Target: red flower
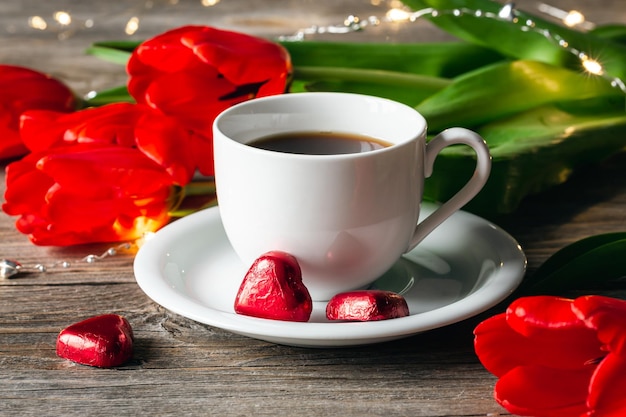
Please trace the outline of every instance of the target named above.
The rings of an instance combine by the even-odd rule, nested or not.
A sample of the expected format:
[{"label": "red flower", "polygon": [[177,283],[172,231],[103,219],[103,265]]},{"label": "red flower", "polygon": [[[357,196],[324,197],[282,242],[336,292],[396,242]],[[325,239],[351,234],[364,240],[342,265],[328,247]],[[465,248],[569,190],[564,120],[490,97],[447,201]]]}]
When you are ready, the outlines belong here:
[{"label": "red flower", "polygon": [[168,212],[177,194],[176,186],[184,186],[192,177],[194,171],[189,145],[189,133],[172,120],[145,106],[122,103],[66,114],[47,111],[30,111],[23,116],[22,138],[32,153],[7,167],[5,202],[2,208],[7,214],[20,216],[16,224],[19,231],[29,235],[33,243],[44,245],[68,245],[92,242],[106,242],[137,239],[145,232],[157,230],[169,220]]},{"label": "red flower", "polygon": [[7,65],[0,65],[0,159],[16,157],[27,153],[27,149],[22,143],[19,133],[19,117],[25,111],[31,109],[43,109],[69,112],[75,110],[76,102],[74,95],[70,89],[60,82],[44,74],[25,68]]},{"label": "red flower", "polygon": [[475,330],[475,350],[483,365],[492,373],[500,378],[495,387],[494,394],[497,401],[511,413],[539,417],[616,417],[626,415],[626,316],[626,301],[600,296],[587,296],[571,300],[548,296],[537,296],[518,299],[510,305],[506,313],[494,316],[478,325]]},{"label": "red flower", "polygon": [[198,167],[204,175],[213,175],[212,149],[212,122],[220,112],[233,105],[251,98],[285,93],[291,69],[291,62],[287,51],[278,44],[249,35],[201,26],[185,26],[162,34],[143,43],[133,52],[127,66],[130,77],[128,90],[138,103],[146,104],[178,119],[197,136],[194,144]]}]

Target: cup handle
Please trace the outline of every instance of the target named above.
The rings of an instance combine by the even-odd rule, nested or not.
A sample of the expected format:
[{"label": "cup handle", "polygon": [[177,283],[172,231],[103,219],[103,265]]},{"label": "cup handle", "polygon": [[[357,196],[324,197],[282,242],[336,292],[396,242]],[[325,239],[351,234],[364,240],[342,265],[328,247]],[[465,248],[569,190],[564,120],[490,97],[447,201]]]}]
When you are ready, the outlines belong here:
[{"label": "cup handle", "polygon": [[426,179],[432,175],[434,163],[437,156],[445,147],[456,144],[464,144],[469,146],[476,152],[477,160],[475,171],[469,181],[453,196],[425,219],[416,226],[411,242],[406,252],[411,250],[440,224],[455,212],[461,208],[474,197],[483,187],[486,183],[491,170],[491,156],[487,145],[483,138],[473,131],[463,128],[450,128],[440,133],[427,144],[424,161],[424,175]]}]

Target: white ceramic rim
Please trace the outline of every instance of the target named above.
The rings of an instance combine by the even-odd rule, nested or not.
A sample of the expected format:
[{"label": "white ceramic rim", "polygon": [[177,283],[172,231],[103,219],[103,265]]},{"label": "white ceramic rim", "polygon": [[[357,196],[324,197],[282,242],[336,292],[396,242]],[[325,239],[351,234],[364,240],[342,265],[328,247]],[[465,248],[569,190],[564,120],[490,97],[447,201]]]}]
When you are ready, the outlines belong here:
[{"label": "white ceramic rim", "polygon": [[[276,158],[301,159],[310,159],[314,160],[327,159],[346,159],[371,158],[373,154],[388,152],[393,148],[405,145],[420,137],[425,140],[427,128],[427,123],[424,117],[415,109],[402,103],[385,98],[353,93],[329,92],[300,92],[302,93],[285,94],[261,97],[239,103],[226,109],[215,118],[213,125],[215,137],[217,131],[221,132],[221,136],[228,139],[232,146],[246,148],[248,152],[266,154],[270,153]],[[407,117],[402,118],[406,124],[412,120],[419,124],[419,128],[407,135],[397,142],[393,142],[392,146],[360,153],[321,155],[296,154],[277,152],[253,147],[238,139],[231,138],[232,134],[221,126],[227,119],[233,116],[248,116],[256,113],[250,109],[277,101],[287,103],[301,100],[304,94],[314,100],[318,99],[331,100],[359,100],[376,102],[400,109]],[[352,127],[343,133],[353,133],[371,136],[364,132],[359,132]],[[284,132],[298,132],[303,130],[295,129],[284,130]],[[378,138],[389,142],[388,138],[379,137]],[[266,112],[258,112],[263,115]]]}]

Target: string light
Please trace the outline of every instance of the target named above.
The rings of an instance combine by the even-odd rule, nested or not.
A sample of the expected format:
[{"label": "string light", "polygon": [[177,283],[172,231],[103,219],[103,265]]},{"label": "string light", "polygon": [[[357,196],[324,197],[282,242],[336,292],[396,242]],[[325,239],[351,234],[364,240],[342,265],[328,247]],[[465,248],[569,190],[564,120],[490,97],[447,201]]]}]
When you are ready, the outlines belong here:
[{"label": "string light", "polygon": [[[66,260],[60,260],[47,265],[41,263],[30,265],[23,265],[18,261],[6,259],[0,259],[0,279],[14,279],[18,274],[25,273],[46,273],[58,269],[67,270],[74,266],[74,263]],[[147,235],[133,242],[128,242],[109,248],[101,254],[90,254],[74,262],[80,264],[92,264],[117,255],[123,252],[129,252],[134,249],[138,249],[145,241],[151,237]]]},{"label": "string light", "polygon": [[[68,11],[59,10],[52,13],[50,24],[44,17],[37,15],[30,16],[28,20],[28,26],[33,29],[44,31],[50,31],[57,32],[57,39],[64,40],[76,35],[80,30],[94,28],[96,17],[103,17],[101,16],[93,16],[80,19]],[[144,1],[114,13],[107,12],[106,17],[107,20],[115,20],[113,17],[127,18],[126,23],[121,30],[128,36],[134,35],[140,29],[141,14],[154,8],[155,3],[168,8],[178,7],[180,3],[180,0],[144,0]],[[202,7],[207,8],[215,6],[220,3],[220,0],[199,0]],[[13,33],[12,25],[4,29]],[[129,14],[133,16],[128,18]]]},{"label": "string light", "polygon": [[569,27],[579,27],[587,30],[592,29],[596,26],[592,23],[587,21],[584,15],[580,12],[576,10],[566,11],[550,5],[545,3],[541,3],[537,6],[539,11],[545,14],[555,18],[561,21],[565,25]]},{"label": "string light", "polygon": [[125,33],[128,35],[133,35],[139,28],[139,18],[135,16],[132,16],[128,21],[125,27]]},{"label": "string light", "polygon": [[411,14],[405,10],[396,8],[392,8],[387,12],[385,16],[387,21],[394,22],[398,22],[409,21],[411,18]]},{"label": "string light", "polygon": [[503,20],[508,21],[513,21],[515,18],[515,13],[514,4],[512,3],[506,3],[501,9],[498,13],[497,17]]},{"label": "string light", "polygon": [[594,59],[592,59],[583,54],[580,58],[583,68],[589,73],[595,75],[604,75],[604,70],[602,66],[599,62]]},{"label": "string light", "polygon": [[54,20],[58,22],[59,24],[63,26],[67,26],[71,24],[72,23],[72,19],[71,15],[67,12],[63,11],[58,11],[53,14],[53,16]]},{"label": "string light", "polygon": [[41,30],[46,30],[48,26],[47,25],[47,21],[46,23],[45,19],[40,16],[31,16],[28,21],[29,26],[34,29]]},{"label": "string light", "polygon": [[563,20],[564,24],[569,27],[573,27],[578,25],[582,25],[585,21],[584,15],[576,10],[571,10],[566,16]]},{"label": "string light", "polygon": [[[451,15],[455,17],[469,16],[510,22],[518,25],[521,31],[535,33],[540,35],[578,58],[582,69],[589,74],[603,77],[609,81],[612,86],[619,89],[626,94],[626,87],[622,79],[612,77],[606,73],[602,64],[598,60],[591,57],[586,53],[571,46],[569,42],[557,34],[553,34],[548,30],[537,26],[531,18],[521,23],[514,3],[510,2],[503,5],[497,13],[461,8],[446,10],[440,10],[428,8],[413,12],[408,12],[402,9],[390,9],[386,14],[384,19],[379,19],[374,16],[362,20],[353,14],[340,25],[322,27],[318,26],[312,26],[298,31],[293,35],[279,37],[283,41],[299,41],[310,35],[330,33],[341,34],[363,30],[371,26],[377,26],[384,22],[414,22],[421,18],[426,17],[434,18]],[[567,13],[542,3],[541,7],[542,11],[558,16],[570,25],[579,25],[586,21],[582,13],[575,11]]]}]

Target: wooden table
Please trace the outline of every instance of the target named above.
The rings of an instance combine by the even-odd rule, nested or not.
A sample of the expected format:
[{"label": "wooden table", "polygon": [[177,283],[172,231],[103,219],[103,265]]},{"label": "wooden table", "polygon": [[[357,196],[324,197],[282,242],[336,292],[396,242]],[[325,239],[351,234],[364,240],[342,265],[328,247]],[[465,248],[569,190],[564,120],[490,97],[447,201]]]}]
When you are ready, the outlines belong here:
[{"label": "wooden table", "polygon": [[[507,414],[492,399],[493,378],[480,364],[473,353],[472,328],[481,320],[503,308],[504,304],[461,323],[394,342],[363,347],[318,349],[295,348],[262,342],[203,325],[170,312],[151,301],[135,283],[132,267],[133,254],[122,254],[91,265],[78,262],[72,268],[43,274],[32,274],[0,282],[0,415],[40,416],[53,415],[236,415],[255,416],[304,415],[491,416]],[[517,213],[495,220],[521,243],[528,257],[530,273],[559,248],[592,234],[626,230],[626,154],[620,154],[598,165],[580,169],[566,184],[525,200]],[[120,22],[120,10],[108,14],[93,8],[94,29],[79,31],[63,41],[56,41],[50,31],[39,34],[22,27],[38,6],[2,0],[0,4],[0,61],[51,71],[81,92],[125,82],[120,67],[85,56],[81,52],[92,40],[118,38],[119,32],[107,29]],[[313,2],[267,1],[264,9],[252,11],[245,0],[225,0],[199,14],[197,3],[181,2],[167,15],[169,20],[150,20],[151,12],[144,12],[147,32],[137,32],[136,37],[195,20],[241,29],[247,27],[260,34],[287,33],[313,23],[330,24],[360,9],[369,14],[380,13],[382,9],[356,0]],[[55,341],[59,330],[77,320],[104,313],[119,313],[130,319],[137,338],[134,359],[125,366],[113,369],[99,369],[74,364],[55,356]],[[36,247],[14,229],[13,220],[2,213],[0,217],[0,258],[16,259],[25,264],[51,263],[57,260],[76,260],[87,254],[101,254],[109,245],[94,245],[68,248]],[[583,9],[593,21],[626,20],[622,0],[604,0],[605,7]],[[552,3],[571,9],[579,2],[563,0]],[[618,288],[614,294],[625,297],[626,291]],[[443,36],[434,30],[428,39]],[[424,34],[433,29],[418,27]]]}]

